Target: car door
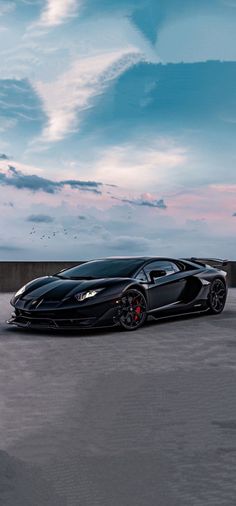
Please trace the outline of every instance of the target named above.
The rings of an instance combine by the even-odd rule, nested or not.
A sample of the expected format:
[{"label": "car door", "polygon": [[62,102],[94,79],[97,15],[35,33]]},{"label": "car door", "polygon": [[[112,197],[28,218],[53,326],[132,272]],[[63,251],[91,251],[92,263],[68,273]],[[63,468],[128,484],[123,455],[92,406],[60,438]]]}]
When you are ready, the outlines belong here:
[{"label": "car door", "polygon": [[[183,277],[183,273],[178,265],[171,261],[165,260],[159,260],[151,262],[145,266],[144,271],[148,279],[149,285],[149,304],[150,310],[157,309],[170,304],[173,304],[181,300],[181,295],[186,285],[187,279]],[[163,275],[154,279],[151,279],[150,274],[153,271],[165,271],[165,275]]]}]

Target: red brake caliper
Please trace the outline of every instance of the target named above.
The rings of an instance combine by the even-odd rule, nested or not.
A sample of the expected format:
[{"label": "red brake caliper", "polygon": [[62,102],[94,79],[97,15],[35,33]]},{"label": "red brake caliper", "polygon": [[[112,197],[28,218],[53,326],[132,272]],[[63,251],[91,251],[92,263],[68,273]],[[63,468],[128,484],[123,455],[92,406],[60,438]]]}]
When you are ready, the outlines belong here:
[{"label": "red brake caliper", "polygon": [[141,312],[141,308],[142,307],[138,306],[137,307],[135,310],[136,315],[135,316],[135,320],[136,322],[139,318],[139,316]]}]

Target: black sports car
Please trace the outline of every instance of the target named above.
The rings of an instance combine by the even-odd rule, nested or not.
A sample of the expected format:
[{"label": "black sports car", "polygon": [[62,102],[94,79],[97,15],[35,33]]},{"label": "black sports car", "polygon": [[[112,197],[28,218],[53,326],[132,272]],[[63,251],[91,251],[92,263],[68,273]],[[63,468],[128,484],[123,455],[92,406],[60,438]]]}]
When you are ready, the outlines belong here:
[{"label": "black sports car", "polygon": [[143,325],[149,314],[157,318],[186,313],[208,312],[215,314],[221,313],[225,305],[227,294],[226,272],[220,268],[228,262],[217,260],[211,266],[199,259],[182,259],[139,257],[119,257],[102,259],[86,262],[53,275],[36,279],[27,284],[14,295],[11,301],[15,311],[8,323],[16,325],[20,327],[60,329],[101,327],[118,325],[127,330],[134,330]]}]

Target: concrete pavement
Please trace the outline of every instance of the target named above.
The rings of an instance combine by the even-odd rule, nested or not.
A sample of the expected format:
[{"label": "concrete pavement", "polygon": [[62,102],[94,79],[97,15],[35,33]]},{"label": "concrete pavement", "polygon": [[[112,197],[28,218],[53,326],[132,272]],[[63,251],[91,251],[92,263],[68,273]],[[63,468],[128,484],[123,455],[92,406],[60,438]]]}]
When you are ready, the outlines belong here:
[{"label": "concrete pavement", "polygon": [[4,322],[9,315],[9,294],[0,294],[0,439],[1,443],[0,462],[0,503],[7,506],[46,506],[50,505],[85,506],[235,506],[236,491],[236,290],[230,290],[228,303],[224,313],[218,316],[198,316],[159,322],[150,321],[146,326],[134,333],[121,332],[114,330],[54,335],[37,332],[28,332],[7,327]]}]

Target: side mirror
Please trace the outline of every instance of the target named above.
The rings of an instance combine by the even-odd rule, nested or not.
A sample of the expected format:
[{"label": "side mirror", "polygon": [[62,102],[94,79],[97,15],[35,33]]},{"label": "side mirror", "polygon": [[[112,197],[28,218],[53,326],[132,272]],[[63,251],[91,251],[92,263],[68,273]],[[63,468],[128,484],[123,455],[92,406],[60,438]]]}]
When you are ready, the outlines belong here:
[{"label": "side mirror", "polygon": [[152,282],[156,281],[154,280],[156,279],[164,276],[168,273],[164,270],[154,270],[150,272],[150,277]]}]

